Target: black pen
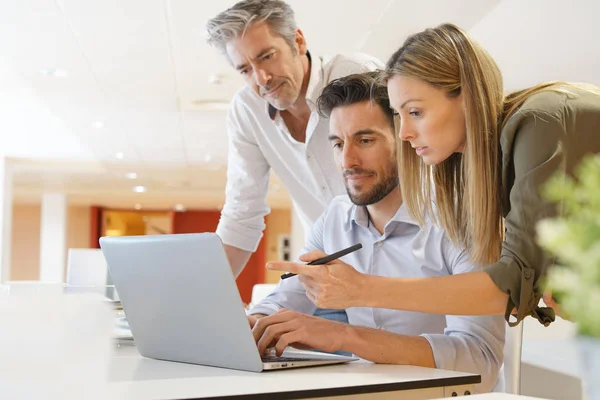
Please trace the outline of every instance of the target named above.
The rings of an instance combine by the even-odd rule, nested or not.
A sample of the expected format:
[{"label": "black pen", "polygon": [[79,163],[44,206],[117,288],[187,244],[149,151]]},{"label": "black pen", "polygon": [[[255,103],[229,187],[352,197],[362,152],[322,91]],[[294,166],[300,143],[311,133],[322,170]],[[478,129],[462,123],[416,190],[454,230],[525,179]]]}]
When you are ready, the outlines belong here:
[{"label": "black pen", "polygon": [[[362,244],[358,243],[347,248],[327,256],[311,261],[305,265],[320,265],[325,264],[362,248]],[[286,273],[281,275],[281,279],[286,279],[297,275],[293,273]]]}]

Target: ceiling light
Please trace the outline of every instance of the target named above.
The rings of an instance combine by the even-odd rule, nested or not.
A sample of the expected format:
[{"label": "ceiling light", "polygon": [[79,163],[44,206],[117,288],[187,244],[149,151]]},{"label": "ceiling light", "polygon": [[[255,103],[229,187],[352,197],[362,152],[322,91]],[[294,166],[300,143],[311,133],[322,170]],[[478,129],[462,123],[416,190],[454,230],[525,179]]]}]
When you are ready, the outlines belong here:
[{"label": "ceiling light", "polygon": [[122,152],[117,152],[115,155],[116,158],[121,160],[124,159],[124,153]]},{"label": "ceiling light", "polygon": [[212,74],[214,75],[210,75],[208,81],[212,84],[218,85],[222,83],[222,77],[218,74]]},{"label": "ceiling light", "polygon": [[184,205],[180,204],[177,204],[174,206],[174,210],[178,212],[182,212],[187,210],[186,209]]},{"label": "ceiling light", "polygon": [[92,123],[92,127],[97,128],[95,129],[100,129],[104,127],[104,123],[101,121],[96,121]]},{"label": "ceiling light", "polygon": [[137,173],[133,172],[130,172],[125,175],[125,177],[128,179],[132,179],[132,180],[137,178]]},{"label": "ceiling light", "polygon": [[135,211],[136,210],[140,210],[142,209],[142,205],[140,203],[136,203],[134,206]]},{"label": "ceiling light", "polygon": [[133,189],[134,192],[139,193],[145,193],[147,190],[148,189],[144,186],[134,186]]},{"label": "ceiling light", "polygon": [[211,154],[206,154],[204,158],[205,163],[210,163],[212,159],[212,158]]},{"label": "ceiling light", "polygon": [[68,76],[68,71],[64,69],[52,68],[45,68],[40,70],[41,74],[45,76],[53,77],[58,78],[64,78]]}]

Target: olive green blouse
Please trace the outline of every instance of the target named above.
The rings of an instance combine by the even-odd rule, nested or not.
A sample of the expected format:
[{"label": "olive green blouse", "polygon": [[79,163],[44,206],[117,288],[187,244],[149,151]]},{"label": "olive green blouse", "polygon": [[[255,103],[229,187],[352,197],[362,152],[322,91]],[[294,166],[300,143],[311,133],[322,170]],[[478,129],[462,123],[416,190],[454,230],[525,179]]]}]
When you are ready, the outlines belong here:
[{"label": "olive green blouse", "polygon": [[[509,295],[505,316],[510,325],[514,325],[530,314],[546,326],[554,320],[554,310],[537,306],[541,297],[540,279],[554,262],[536,243],[536,224],[539,220],[556,215],[558,207],[544,200],[540,195],[540,187],[556,170],[571,173],[586,153],[600,153],[600,95],[583,90],[570,88],[576,95],[548,91],[532,95],[507,122],[501,134],[502,172],[502,198],[505,221],[505,240],[502,245],[501,260],[484,269],[500,289]],[[509,321],[510,314],[515,306],[518,310],[516,322]]]}]

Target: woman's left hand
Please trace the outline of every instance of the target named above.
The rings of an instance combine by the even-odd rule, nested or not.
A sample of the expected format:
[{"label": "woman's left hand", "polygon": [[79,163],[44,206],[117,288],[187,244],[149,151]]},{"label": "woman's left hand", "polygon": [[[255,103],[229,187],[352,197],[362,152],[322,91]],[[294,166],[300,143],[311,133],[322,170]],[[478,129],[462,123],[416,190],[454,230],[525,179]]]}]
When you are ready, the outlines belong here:
[{"label": "woman's left hand", "polygon": [[[267,263],[266,269],[295,273],[306,288],[307,297],[319,308],[342,309],[357,306],[365,306],[366,300],[360,297],[364,293],[366,275],[357,271],[351,266],[339,260],[335,260],[329,263],[321,265],[309,265],[292,262],[275,261]],[[300,256],[300,261],[309,262],[327,256],[323,252],[316,250]]]}]

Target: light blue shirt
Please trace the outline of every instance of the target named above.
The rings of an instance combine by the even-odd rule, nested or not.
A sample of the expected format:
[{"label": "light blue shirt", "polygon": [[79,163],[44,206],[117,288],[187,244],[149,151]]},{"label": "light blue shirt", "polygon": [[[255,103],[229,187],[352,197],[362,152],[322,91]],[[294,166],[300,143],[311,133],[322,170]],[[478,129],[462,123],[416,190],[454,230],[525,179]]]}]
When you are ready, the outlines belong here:
[{"label": "light blue shirt", "polygon": [[[405,206],[401,205],[393,218],[385,225],[383,235],[370,223],[367,208],[353,205],[347,196],[340,196],[333,199],[328,207],[314,225],[303,253],[318,249],[329,254],[360,242],[364,248],[340,258],[360,272],[373,275],[397,278],[415,278],[445,276],[478,270],[482,269],[471,263],[466,252],[453,246],[442,229],[431,223],[422,229],[410,216]],[[490,391],[496,385],[502,364],[505,335],[505,322],[503,316],[450,316],[376,308],[353,307],[346,310],[350,324],[374,328],[405,335],[419,335],[429,340],[437,368],[481,374],[483,382],[475,388],[479,392]],[[283,308],[311,315],[317,308],[306,295],[304,287],[296,277],[281,281],[274,291],[251,309],[250,313],[272,314]]]}]

